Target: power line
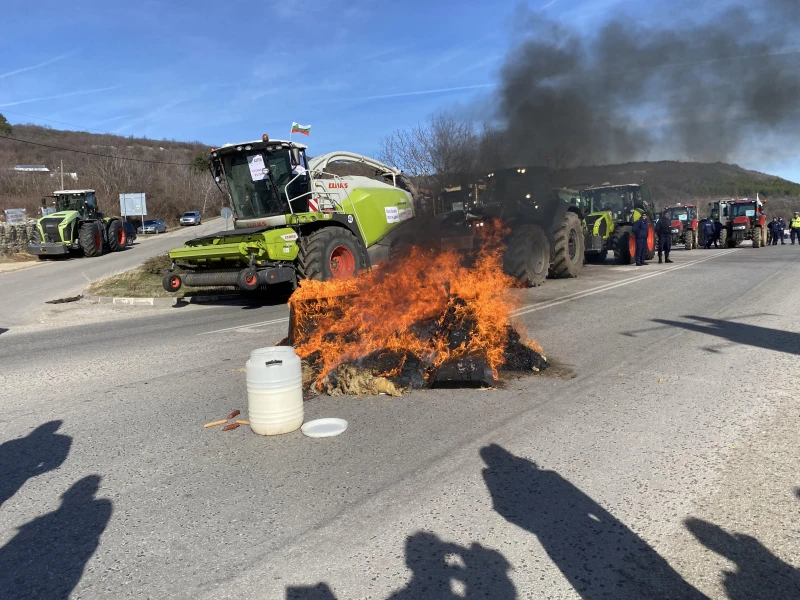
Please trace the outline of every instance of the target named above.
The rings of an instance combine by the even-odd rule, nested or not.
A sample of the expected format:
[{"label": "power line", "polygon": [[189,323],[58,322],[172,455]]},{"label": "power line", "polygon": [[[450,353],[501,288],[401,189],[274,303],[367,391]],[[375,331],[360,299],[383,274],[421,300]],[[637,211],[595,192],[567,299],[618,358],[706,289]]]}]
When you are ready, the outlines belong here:
[{"label": "power line", "polygon": [[54,146],[20,139],[8,136],[0,135],[0,139],[4,139],[57,150],[77,153],[106,158],[110,158],[145,163],[166,165],[183,166],[192,166],[192,163],[187,163],[167,162],[144,159],[103,154],[80,150]]}]

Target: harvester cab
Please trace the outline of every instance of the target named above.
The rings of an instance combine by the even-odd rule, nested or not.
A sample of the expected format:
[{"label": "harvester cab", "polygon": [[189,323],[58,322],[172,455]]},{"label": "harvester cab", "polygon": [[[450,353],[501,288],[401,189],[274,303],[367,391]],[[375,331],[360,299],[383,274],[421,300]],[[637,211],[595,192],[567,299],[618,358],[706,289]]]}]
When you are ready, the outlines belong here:
[{"label": "harvester cab", "polygon": [[687,205],[678,204],[664,208],[669,214],[671,229],[671,242],[674,246],[679,243],[683,244],[686,250],[698,249],[699,239],[699,225],[697,207],[696,205]]},{"label": "harvester cab", "polygon": [[[169,251],[174,264],[163,280],[164,289],[175,292],[182,286],[235,286],[245,290],[254,290],[264,285],[289,282],[294,285],[303,278],[323,280],[348,277],[388,257],[396,230],[414,217],[414,187],[402,172],[371,158],[347,152],[334,152],[309,160],[304,145],[289,141],[271,140],[265,135],[262,140],[213,148],[210,153],[210,170],[221,190],[228,196],[234,215],[234,229],[190,240],[184,246]],[[327,167],[345,162],[359,164],[372,170],[375,178],[359,175],[335,175]],[[176,265],[183,268],[182,275],[175,271]]]},{"label": "harvester cab", "polygon": [[[41,257],[66,255],[73,251],[82,250],[85,256],[92,257],[99,256],[105,251],[120,251],[126,247],[127,237],[122,220],[118,217],[107,217],[99,211],[95,191],[91,189],[81,190],[61,190],[48,197],[42,198],[43,216],[38,222],[27,248],[28,253]],[[46,213],[47,203],[51,197],[55,212]]]},{"label": "harvester cab", "polygon": [[766,216],[763,210],[763,203],[758,197],[754,199],[735,199],[727,203],[728,213],[728,218],[725,226],[727,230],[727,243],[729,247],[734,247],[745,240],[751,240],[753,248],[767,245],[767,237]]},{"label": "harvester cab", "polygon": [[581,190],[581,202],[588,214],[584,218],[586,235],[585,246],[587,262],[604,263],[609,252],[613,252],[616,264],[630,264],[635,256],[635,240],[633,236],[633,224],[646,212],[650,221],[647,241],[646,258],[651,260],[655,254],[655,236],[654,223],[655,217],[651,192],[647,184],[627,184],[613,185],[609,183],[591,187]]}]

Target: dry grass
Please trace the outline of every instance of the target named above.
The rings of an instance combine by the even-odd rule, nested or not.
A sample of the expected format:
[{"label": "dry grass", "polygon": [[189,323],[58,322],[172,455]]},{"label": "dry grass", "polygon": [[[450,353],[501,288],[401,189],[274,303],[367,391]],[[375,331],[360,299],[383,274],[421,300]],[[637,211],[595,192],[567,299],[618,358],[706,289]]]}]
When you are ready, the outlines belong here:
[{"label": "dry grass", "polygon": [[27,253],[14,253],[8,254],[4,253],[0,253],[0,263],[16,263],[23,262],[36,261],[37,257],[34,256]]},{"label": "dry grass", "polygon": [[164,290],[162,284],[162,276],[145,271],[141,266],[94,282],[88,286],[85,293],[91,295],[98,296],[147,298],[154,297],[171,297],[182,296],[183,292],[171,293]]}]

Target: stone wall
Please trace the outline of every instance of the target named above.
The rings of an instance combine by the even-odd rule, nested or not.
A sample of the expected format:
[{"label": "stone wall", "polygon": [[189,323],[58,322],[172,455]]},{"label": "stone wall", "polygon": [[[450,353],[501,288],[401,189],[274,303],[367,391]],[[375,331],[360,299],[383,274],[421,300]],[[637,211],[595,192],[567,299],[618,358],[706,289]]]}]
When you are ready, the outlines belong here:
[{"label": "stone wall", "polygon": [[32,220],[25,224],[17,225],[9,225],[4,223],[0,223],[0,254],[9,254],[19,252],[25,252],[29,240],[32,236],[37,222]]}]

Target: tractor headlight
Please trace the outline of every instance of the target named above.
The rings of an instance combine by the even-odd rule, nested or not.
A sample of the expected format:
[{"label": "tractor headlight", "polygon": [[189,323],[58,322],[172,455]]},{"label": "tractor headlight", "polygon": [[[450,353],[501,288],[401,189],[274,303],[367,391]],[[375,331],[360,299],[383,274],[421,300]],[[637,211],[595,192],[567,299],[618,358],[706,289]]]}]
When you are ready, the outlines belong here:
[{"label": "tractor headlight", "polygon": [[674,233],[678,233],[679,230],[676,228],[674,229],[672,229],[671,232]]}]

